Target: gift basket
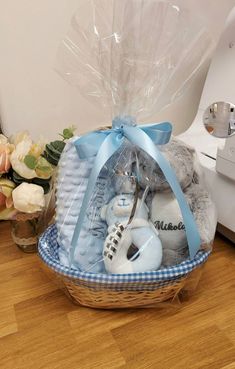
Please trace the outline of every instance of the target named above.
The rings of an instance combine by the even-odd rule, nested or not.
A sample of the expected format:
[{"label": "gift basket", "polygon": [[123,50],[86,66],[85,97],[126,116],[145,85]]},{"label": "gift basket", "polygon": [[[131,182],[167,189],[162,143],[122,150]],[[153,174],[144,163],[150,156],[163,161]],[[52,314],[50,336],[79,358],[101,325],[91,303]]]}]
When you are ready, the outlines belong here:
[{"label": "gift basket", "polygon": [[74,301],[82,305],[101,308],[146,307],[161,302],[172,301],[191,285],[196,273],[206,261],[211,251],[216,225],[216,212],[212,201],[203,181],[202,173],[194,150],[175,138],[171,139],[172,127],[168,122],[146,124],[154,114],[180,96],[211,50],[211,40],[201,21],[187,10],[187,1],[129,0],[92,0],[86,2],[72,19],[71,28],[59,49],[57,69],[62,76],[75,86],[93,103],[106,112],[107,126],[97,121],[97,130],[71,139],[67,144],[60,159],[56,198],[56,223],[48,228],[39,241],[39,254],[45,267],[60,284]]}]

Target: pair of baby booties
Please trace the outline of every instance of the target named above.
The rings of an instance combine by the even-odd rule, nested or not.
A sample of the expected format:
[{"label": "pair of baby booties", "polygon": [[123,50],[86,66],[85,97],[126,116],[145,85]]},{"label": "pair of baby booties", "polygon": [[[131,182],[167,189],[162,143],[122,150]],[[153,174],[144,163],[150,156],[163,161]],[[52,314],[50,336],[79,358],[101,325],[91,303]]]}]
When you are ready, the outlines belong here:
[{"label": "pair of baby booties", "polygon": [[[178,204],[159,166],[144,152],[136,148],[126,141],[123,146],[106,164],[99,176],[94,191],[75,250],[73,267],[82,271],[87,271],[97,273],[129,273],[156,270],[162,267],[179,264],[188,257],[188,246],[184,226]],[[56,224],[58,232],[59,254],[60,261],[64,266],[69,266],[69,251],[74,230],[95,158],[80,160],[74,144],[77,138],[73,138],[67,144],[60,161],[57,188],[56,213]],[[158,147],[169,162],[177,177],[197,224],[201,240],[202,247],[207,247],[213,240],[217,221],[215,208],[208,192],[205,188],[200,167],[194,150],[174,137],[168,144]],[[138,174],[139,198],[133,220],[127,226],[134,203],[135,184],[131,175],[138,168]],[[146,188],[149,189],[146,201],[143,194]],[[129,255],[130,246],[138,250]]]}]

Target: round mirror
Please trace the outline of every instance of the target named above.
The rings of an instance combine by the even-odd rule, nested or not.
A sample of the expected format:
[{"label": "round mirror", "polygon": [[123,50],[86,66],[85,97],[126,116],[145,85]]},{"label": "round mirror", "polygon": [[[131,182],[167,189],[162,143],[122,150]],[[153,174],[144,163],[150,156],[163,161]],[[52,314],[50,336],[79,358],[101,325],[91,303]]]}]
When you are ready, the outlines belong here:
[{"label": "round mirror", "polygon": [[216,137],[222,138],[226,138],[231,136],[235,134],[235,105],[227,102],[215,102],[210,105],[206,110],[203,117],[203,122],[206,130],[212,135]]}]

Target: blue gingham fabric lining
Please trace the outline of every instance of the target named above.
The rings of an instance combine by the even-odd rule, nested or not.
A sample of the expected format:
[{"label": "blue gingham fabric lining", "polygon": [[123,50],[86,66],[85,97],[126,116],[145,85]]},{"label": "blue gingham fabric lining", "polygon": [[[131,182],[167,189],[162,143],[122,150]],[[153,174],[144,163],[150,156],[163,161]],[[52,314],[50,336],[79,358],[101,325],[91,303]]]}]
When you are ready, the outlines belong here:
[{"label": "blue gingham fabric lining", "polygon": [[61,264],[59,259],[58,252],[59,246],[57,242],[57,230],[55,225],[51,225],[40,238],[38,248],[39,255],[46,265],[61,275],[74,279],[78,278],[84,281],[97,283],[105,285],[114,284],[125,284],[132,283],[134,291],[139,283],[148,283],[151,290],[151,283],[162,282],[157,284],[159,288],[160,285],[169,285],[169,281],[176,281],[187,275],[189,273],[202,264],[206,262],[211,252],[199,251],[193,260],[187,260],[178,265],[171,267],[160,269],[156,271],[152,271],[140,273],[126,274],[96,274],[88,272],[84,272],[71,268],[71,269]]}]

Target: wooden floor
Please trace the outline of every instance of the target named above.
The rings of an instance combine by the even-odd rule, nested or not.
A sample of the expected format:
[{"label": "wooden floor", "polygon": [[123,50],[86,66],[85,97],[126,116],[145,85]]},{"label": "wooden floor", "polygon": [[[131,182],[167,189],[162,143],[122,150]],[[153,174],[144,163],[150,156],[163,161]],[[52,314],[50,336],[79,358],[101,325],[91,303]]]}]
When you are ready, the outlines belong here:
[{"label": "wooden floor", "polygon": [[215,250],[206,266],[196,293],[179,307],[170,310],[158,309],[150,309],[115,311],[102,311],[79,307],[72,304],[67,298],[48,278],[41,270],[36,255],[24,255],[11,241],[9,223],[0,223],[0,337],[0,368],[5,369],[107,369],[198,369],[235,369],[235,247],[218,236],[215,243]]}]

